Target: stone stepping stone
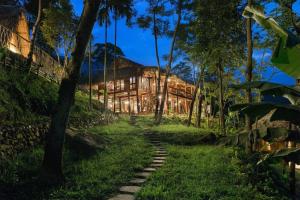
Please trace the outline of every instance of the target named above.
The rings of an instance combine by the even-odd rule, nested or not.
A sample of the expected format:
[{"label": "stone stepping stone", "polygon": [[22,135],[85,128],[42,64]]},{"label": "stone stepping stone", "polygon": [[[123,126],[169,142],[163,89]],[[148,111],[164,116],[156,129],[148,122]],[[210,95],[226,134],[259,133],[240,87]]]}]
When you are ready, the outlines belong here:
[{"label": "stone stepping stone", "polygon": [[143,178],[147,178],[152,174],[149,172],[141,172],[134,174],[137,176],[135,177]]},{"label": "stone stepping stone", "polygon": [[158,164],[160,163],[153,163],[149,166],[151,167],[158,168],[158,167],[162,167],[164,165],[162,163]]},{"label": "stone stepping stone", "polygon": [[136,186],[123,186],[118,190],[122,193],[126,193],[133,194],[138,192],[141,188],[142,187]]},{"label": "stone stepping stone", "polygon": [[134,185],[140,185],[144,183],[145,183],[146,179],[139,178],[135,178],[131,180],[130,183]]},{"label": "stone stepping stone", "polygon": [[120,194],[116,195],[116,196],[109,199],[107,200],[135,200],[135,197],[133,195],[127,194]]},{"label": "stone stepping stone", "polygon": [[149,168],[144,168],[143,171],[148,172],[155,172],[157,170],[155,168],[147,167]]},{"label": "stone stepping stone", "polygon": [[158,156],[154,157],[154,160],[166,160],[166,157],[161,156]]},{"label": "stone stepping stone", "polygon": [[156,153],[155,156],[158,157],[164,157],[168,155],[167,153]]},{"label": "stone stepping stone", "polygon": [[156,164],[154,163],[161,164],[165,162],[166,161],[162,160],[153,160],[152,163],[153,163]]}]

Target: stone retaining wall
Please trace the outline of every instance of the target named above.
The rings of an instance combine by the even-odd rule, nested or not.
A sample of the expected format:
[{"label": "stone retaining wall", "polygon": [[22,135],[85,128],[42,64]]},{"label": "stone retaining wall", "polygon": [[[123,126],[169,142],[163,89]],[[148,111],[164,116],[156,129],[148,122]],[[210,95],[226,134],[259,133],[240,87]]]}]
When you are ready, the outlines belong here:
[{"label": "stone retaining wall", "polygon": [[28,125],[10,126],[0,127],[0,159],[11,157],[16,154],[28,148],[36,145],[41,143],[44,139],[46,133],[48,129],[48,125],[49,124],[45,123],[44,124],[32,125]]},{"label": "stone retaining wall", "polygon": [[[29,148],[43,143],[44,141],[45,135],[48,130],[49,125],[48,121],[43,123],[40,122],[34,125],[22,125],[20,124],[16,125],[4,126],[0,126],[0,159],[10,158],[19,153]],[[70,117],[70,121],[69,125],[78,129],[86,129],[92,126],[96,126],[96,125],[113,123],[114,121],[118,119],[117,115],[110,112],[106,112],[96,117],[91,119],[85,118],[76,118]]]}]

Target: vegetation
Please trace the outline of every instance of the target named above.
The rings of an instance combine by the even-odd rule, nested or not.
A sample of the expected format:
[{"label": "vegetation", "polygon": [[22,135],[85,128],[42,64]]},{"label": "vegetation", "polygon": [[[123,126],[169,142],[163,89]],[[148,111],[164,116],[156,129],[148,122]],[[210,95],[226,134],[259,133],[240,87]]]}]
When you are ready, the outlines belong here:
[{"label": "vegetation", "polygon": [[242,199],[246,200],[255,199],[259,200],[284,199],[289,199],[277,192],[270,195],[264,192],[269,189],[274,192],[274,189],[269,187],[268,183],[264,183],[265,191],[259,191],[259,189],[250,185],[248,179],[247,174],[243,173],[240,161],[234,155],[233,149],[213,146],[195,146],[191,147],[170,145],[168,147],[169,157],[164,167],[153,175],[139,193],[138,199],[162,199],[167,200],[180,199],[184,200],[209,199]]},{"label": "vegetation", "polygon": [[[33,124],[38,123],[41,121],[49,121],[57,99],[58,89],[58,85],[31,74],[30,76],[24,75],[21,71],[14,69],[6,69],[0,68],[0,83],[4,86],[0,88],[1,99],[0,102],[0,120],[2,125],[9,124]],[[88,101],[87,94],[79,91],[76,94],[75,104],[72,108],[70,118],[73,125],[77,126],[80,120],[85,120],[89,121],[102,114],[103,110],[102,106],[99,102],[93,101],[94,110],[90,111],[88,108]]]},{"label": "vegetation", "polygon": [[104,126],[96,126],[85,131],[98,135],[102,143],[103,149],[98,151],[93,155],[88,157],[84,154],[80,154],[70,145],[65,145],[64,156],[64,172],[66,179],[63,185],[58,187],[46,185],[43,183],[37,183],[40,170],[40,166],[43,156],[43,151],[42,147],[38,147],[32,150],[20,154],[14,159],[1,162],[0,167],[0,197],[4,199],[20,199],[24,200],[43,199],[103,199],[107,198],[117,191],[120,185],[124,184],[132,178],[135,171],[141,169],[151,162],[151,147],[140,134],[140,128],[128,124],[127,120],[122,120],[113,124]]},{"label": "vegetation", "polygon": [[[153,174],[138,195],[138,199],[291,199],[297,199],[296,189],[297,181],[296,163],[300,163],[299,135],[300,115],[299,101],[300,93],[297,88],[264,82],[261,74],[266,52],[277,44],[270,62],[298,80],[300,75],[299,69],[291,69],[299,66],[300,20],[299,13],[295,8],[296,0],[269,0],[265,1],[245,0],[147,0],[148,8],[136,20],[141,28],[150,29],[154,37],[155,54],[158,72],[156,79],[155,100],[154,116],[140,117],[135,121],[135,117],[121,119],[116,123],[101,125],[97,122],[94,127],[80,126],[82,121],[102,120],[114,113],[108,110],[107,66],[114,61],[113,71],[113,112],[116,102],[116,57],[125,55],[121,48],[117,47],[117,20],[125,17],[128,24],[135,15],[133,0],[83,0],[83,8],[81,16],[76,16],[70,0],[20,0],[8,1],[4,0],[0,3],[23,6],[29,10],[35,23],[30,25],[31,38],[28,56],[21,53],[27,60],[28,73],[11,68],[5,70],[1,65],[8,60],[15,64],[14,58],[9,58],[6,50],[1,47],[0,54],[0,121],[2,126],[46,122],[51,122],[44,141],[44,149],[38,146],[11,159],[0,162],[0,199],[90,199],[107,198],[116,192],[120,186],[133,177],[135,171],[149,164],[151,160],[152,148],[143,137],[143,133],[150,132],[165,144],[169,152],[169,156],[164,167]],[[103,63],[104,83],[98,85],[98,94],[104,86],[104,102],[92,101],[91,72],[89,67],[90,99],[82,92],[77,91],[82,63],[86,57],[89,42],[89,64],[91,60],[93,26],[97,22],[105,28],[104,44],[97,43],[93,52],[94,60]],[[179,77],[190,78],[194,72],[194,86],[188,119],[177,116],[170,117],[164,115],[164,106],[169,103],[168,94],[174,95],[174,91],[168,91],[168,79],[175,71]],[[30,73],[31,64],[36,60],[34,45],[38,38],[51,50],[51,58],[55,51],[57,59],[64,57],[64,74],[58,86]],[[91,136],[97,145],[78,148],[72,141],[72,136],[67,127],[77,123],[79,129],[71,129],[80,137]],[[165,56],[165,78],[161,76],[162,68],[159,41],[159,37],[166,37],[170,42],[169,54]],[[130,95],[139,82],[129,77],[122,82],[122,91],[128,98],[129,115],[131,106]],[[114,21],[114,44],[108,43],[108,30],[112,13]],[[290,102],[276,103],[275,98],[270,102],[261,102],[262,97],[268,96],[284,98]],[[252,53],[258,48],[262,48],[264,52],[259,66]],[[13,34],[9,34],[0,44],[9,49],[12,44],[8,42]],[[176,85],[177,107],[180,98],[187,98],[187,89],[184,94],[180,94]],[[253,19],[269,31],[265,32],[258,28],[253,28]],[[227,86],[245,81],[248,82],[235,87],[246,91],[237,91]],[[277,19],[279,23],[263,14],[264,8]],[[224,142],[234,147],[215,146]],[[207,125],[201,123],[202,117],[206,117]],[[139,98],[137,98],[137,110],[139,114]],[[14,45],[16,57],[18,45]],[[93,149],[88,155],[83,152]],[[197,118],[193,124],[193,114]],[[274,143],[279,144],[273,150]],[[238,111],[235,115],[230,111]]]}]

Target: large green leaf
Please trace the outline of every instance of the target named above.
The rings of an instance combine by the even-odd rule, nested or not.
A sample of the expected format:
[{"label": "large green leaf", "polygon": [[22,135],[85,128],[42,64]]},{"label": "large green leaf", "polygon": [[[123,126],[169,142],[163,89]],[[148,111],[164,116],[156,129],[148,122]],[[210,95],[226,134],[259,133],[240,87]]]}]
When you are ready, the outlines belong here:
[{"label": "large green leaf", "polygon": [[237,104],[230,107],[231,112],[232,111],[239,111],[243,114],[248,115],[251,119],[255,120],[259,119],[263,117],[271,111],[274,110],[270,118],[270,121],[278,121],[276,120],[288,121],[294,124],[299,125],[300,125],[300,110],[299,106],[289,105],[285,105],[273,103],[253,103],[251,104]]},{"label": "large green leaf", "polygon": [[282,85],[280,84],[263,81],[255,81],[251,82],[246,82],[242,84],[238,85],[232,85],[231,88],[238,89],[254,89],[252,88],[258,89],[260,90],[262,95],[266,95],[283,96],[290,100],[291,103],[294,104],[300,96],[300,91],[297,89],[293,87]]},{"label": "large green leaf", "polygon": [[288,128],[268,128],[265,130],[259,130],[261,138],[271,143],[274,142],[294,141],[300,141],[299,135],[299,131],[291,130],[286,129]]},{"label": "large green leaf", "polygon": [[265,16],[265,15],[261,9],[257,9],[257,7],[251,6],[247,6],[243,14],[245,17],[254,19],[255,21],[266,29],[273,31],[280,39],[279,40],[276,48],[272,56],[271,62],[277,67],[289,75],[295,78],[300,78],[300,61],[299,57],[300,53],[300,38],[295,35],[289,31],[280,26],[273,18]]},{"label": "large green leaf", "polygon": [[292,161],[298,164],[300,164],[300,148],[292,148],[290,149],[282,149],[277,151],[273,153],[271,157],[276,158],[280,158],[286,160],[288,162]]}]

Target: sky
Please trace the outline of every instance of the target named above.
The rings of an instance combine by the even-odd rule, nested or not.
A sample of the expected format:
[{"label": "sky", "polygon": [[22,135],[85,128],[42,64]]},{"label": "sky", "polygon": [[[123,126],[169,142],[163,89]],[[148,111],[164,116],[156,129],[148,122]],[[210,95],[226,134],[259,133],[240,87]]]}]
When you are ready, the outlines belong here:
[{"label": "sky", "polygon": [[[154,66],[156,65],[156,61],[154,43],[154,39],[152,34],[150,30],[144,30],[136,26],[130,28],[126,26],[125,18],[118,21],[118,37],[117,41],[118,45],[123,51],[126,57],[136,62],[146,65]],[[277,69],[275,75],[271,77],[270,81],[290,85],[295,85],[295,80],[284,73],[278,70]],[[168,54],[170,47],[171,39],[164,37],[159,39],[159,54],[162,56]],[[104,43],[104,28],[99,26],[98,24],[95,24],[93,31],[94,43]],[[143,0],[135,0],[135,8],[138,14],[143,14],[148,4]],[[83,8],[83,0],[71,0],[75,10],[75,12],[79,17]],[[114,43],[114,27],[112,26],[108,28],[108,42]],[[256,59],[260,60],[262,56],[262,51],[256,51],[255,49],[253,56]],[[262,75],[266,78],[270,77],[274,70],[270,68]],[[296,10],[300,10],[300,0],[297,0],[296,6]],[[272,52],[268,52],[266,59],[270,59]]]}]

